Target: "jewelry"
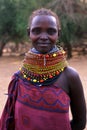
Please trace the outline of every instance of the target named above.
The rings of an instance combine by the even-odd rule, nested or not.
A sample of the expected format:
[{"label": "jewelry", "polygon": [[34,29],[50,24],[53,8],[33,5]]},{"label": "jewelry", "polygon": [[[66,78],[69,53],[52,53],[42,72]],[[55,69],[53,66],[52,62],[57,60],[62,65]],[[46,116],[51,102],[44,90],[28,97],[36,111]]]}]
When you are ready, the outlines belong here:
[{"label": "jewelry", "polygon": [[60,48],[58,51],[46,54],[40,54],[34,53],[31,51],[30,50],[27,54],[26,52],[25,58],[23,62],[23,65],[21,69],[20,70],[22,77],[34,83],[43,83],[43,82],[48,80],[49,79],[53,78],[61,73],[68,64],[66,60],[65,53],[65,51],[64,50]]}]

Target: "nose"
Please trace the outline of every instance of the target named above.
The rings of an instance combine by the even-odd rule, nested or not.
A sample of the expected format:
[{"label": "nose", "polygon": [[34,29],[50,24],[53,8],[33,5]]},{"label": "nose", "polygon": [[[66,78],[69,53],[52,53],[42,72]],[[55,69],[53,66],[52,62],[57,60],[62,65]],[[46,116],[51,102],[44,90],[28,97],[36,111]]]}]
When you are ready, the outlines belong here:
[{"label": "nose", "polygon": [[48,36],[46,32],[42,32],[44,33],[41,33],[40,38],[42,40],[47,40],[48,38]]}]

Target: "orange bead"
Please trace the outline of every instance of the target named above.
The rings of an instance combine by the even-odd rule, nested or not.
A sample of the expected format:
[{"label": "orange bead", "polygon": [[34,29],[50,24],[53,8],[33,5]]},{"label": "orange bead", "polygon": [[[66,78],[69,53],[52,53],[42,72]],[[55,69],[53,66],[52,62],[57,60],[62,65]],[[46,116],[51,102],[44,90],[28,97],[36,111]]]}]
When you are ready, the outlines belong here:
[{"label": "orange bead", "polygon": [[30,78],[27,78],[27,80],[30,80]]},{"label": "orange bead", "polygon": [[44,82],[43,78],[42,80],[41,78],[40,82]]}]

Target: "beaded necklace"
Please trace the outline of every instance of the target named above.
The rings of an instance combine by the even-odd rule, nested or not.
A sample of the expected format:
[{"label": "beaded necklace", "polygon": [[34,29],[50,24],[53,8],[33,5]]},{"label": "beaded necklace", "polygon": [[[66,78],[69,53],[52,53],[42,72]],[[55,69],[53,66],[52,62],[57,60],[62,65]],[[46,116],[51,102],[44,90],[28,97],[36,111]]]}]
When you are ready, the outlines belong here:
[{"label": "beaded necklace", "polygon": [[56,76],[60,75],[60,74],[68,64],[65,57],[65,51],[61,48],[57,48],[59,49],[55,51],[47,54],[41,54],[33,53],[31,50],[26,53],[25,58],[23,62],[23,65],[21,69],[20,68],[21,75],[23,78],[33,83],[37,83],[38,84],[43,83],[50,80],[50,82],[52,78],[53,80]]}]

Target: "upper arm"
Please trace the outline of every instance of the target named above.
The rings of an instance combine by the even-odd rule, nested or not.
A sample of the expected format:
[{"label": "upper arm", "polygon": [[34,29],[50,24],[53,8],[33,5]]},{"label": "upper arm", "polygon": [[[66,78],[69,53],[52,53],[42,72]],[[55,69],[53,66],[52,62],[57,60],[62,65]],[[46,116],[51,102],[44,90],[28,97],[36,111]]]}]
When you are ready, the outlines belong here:
[{"label": "upper arm", "polygon": [[[79,76],[77,72],[71,68],[70,68],[68,76],[69,76],[69,93],[71,101],[71,105],[70,103],[71,107],[71,111],[74,124],[76,124],[76,126],[80,129],[78,130],[81,130],[85,127],[86,121],[86,106],[84,94],[82,83]],[[75,129],[77,130],[79,129],[77,129]]]}]

